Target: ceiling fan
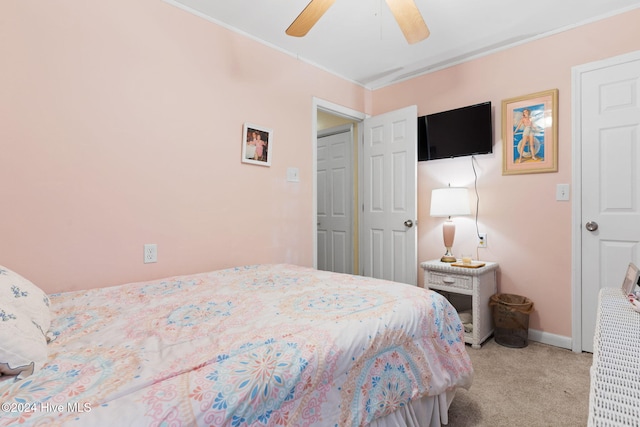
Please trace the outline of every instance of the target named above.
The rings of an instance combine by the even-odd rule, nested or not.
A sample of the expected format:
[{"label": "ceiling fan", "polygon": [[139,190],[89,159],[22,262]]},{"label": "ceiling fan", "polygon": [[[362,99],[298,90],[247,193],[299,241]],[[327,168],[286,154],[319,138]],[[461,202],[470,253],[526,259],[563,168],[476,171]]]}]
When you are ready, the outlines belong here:
[{"label": "ceiling fan", "polygon": [[[395,18],[409,45],[425,39],[429,36],[430,32],[417,7],[414,0],[385,0]],[[305,8],[285,31],[287,35],[298,37],[303,37],[316,23],[336,0],[311,0]]]}]

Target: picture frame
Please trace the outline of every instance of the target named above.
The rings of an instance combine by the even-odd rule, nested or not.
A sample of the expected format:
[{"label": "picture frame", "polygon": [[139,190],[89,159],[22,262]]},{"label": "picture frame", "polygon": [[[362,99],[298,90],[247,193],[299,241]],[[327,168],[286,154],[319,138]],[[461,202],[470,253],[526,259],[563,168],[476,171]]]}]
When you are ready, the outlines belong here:
[{"label": "picture frame", "polygon": [[636,265],[632,262],[630,262],[627,268],[623,282],[622,287],[622,291],[625,296],[627,296],[633,293],[636,285],[640,285],[640,271]]},{"label": "picture frame", "polygon": [[246,163],[263,166],[270,166],[271,164],[273,149],[273,130],[268,128],[250,123],[244,123],[243,127],[242,146],[242,155],[241,159],[243,163]]},{"label": "picture frame", "polygon": [[503,151],[503,175],[555,172],[558,172],[558,88],[513,98],[502,100],[502,129]]}]

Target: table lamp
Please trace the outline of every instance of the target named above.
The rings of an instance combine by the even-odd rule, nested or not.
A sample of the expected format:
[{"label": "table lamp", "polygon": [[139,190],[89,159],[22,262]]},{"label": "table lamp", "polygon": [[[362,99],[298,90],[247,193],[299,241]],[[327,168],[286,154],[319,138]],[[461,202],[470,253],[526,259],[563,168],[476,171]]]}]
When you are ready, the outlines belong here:
[{"label": "table lamp", "polygon": [[455,234],[455,225],[451,219],[452,216],[467,215],[471,214],[469,200],[468,189],[459,187],[447,187],[432,190],[430,212],[430,216],[435,217],[446,217],[448,218],[443,225],[443,236],[446,252],[441,259],[442,262],[455,262],[456,258],[451,251],[453,245]]}]

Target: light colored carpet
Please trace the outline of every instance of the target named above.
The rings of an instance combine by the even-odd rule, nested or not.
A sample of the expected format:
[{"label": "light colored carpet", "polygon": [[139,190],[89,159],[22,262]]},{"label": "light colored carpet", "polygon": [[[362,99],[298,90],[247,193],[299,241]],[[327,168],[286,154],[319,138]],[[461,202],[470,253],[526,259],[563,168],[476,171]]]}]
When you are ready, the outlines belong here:
[{"label": "light colored carpet", "polygon": [[475,426],[500,427],[504,426],[533,427],[556,426],[570,427],[587,426],[592,353],[575,353],[569,350],[529,341],[526,348],[510,348],[499,345],[491,338],[479,349],[467,348],[474,367],[474,380],[470,390],[459,389],[450,407],[448,427],[468,427]]}]

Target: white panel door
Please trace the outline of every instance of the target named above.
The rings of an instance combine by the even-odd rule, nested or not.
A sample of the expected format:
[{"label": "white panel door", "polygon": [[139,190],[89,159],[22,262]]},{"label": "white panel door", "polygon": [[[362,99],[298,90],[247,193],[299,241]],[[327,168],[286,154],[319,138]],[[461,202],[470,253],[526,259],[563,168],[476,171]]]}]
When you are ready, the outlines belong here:
[{"label": "white panel door", "polygon": [[418,264],[417,257],[417,106],[411,106],[364,120],[362,175],[363,183],[362,244],[361,256],[363,260],[364,275],[416,285]]},{"label": "white panel door", "polygon": [[628,264],[631,260],[640,266],[640,178],[638,172],[640,161],[640,55],[636,59],[609,66],[596,68],[581,75],[580,133],[581,137],[581,188],[582,292],[582,350],[592,352],[597,310],[598,291],[603,287],[620,287]]},{"label": "white panel door", "polygon": [[352,212],[353,196],[353,134],[351,125],[326,130],[318,133],[317,146],[317,263],[318,269],[342,273],[353,273],[353,237],[352,228],[353,216]]}]

